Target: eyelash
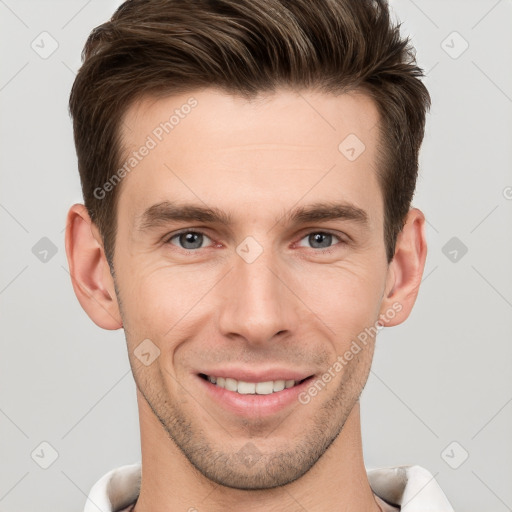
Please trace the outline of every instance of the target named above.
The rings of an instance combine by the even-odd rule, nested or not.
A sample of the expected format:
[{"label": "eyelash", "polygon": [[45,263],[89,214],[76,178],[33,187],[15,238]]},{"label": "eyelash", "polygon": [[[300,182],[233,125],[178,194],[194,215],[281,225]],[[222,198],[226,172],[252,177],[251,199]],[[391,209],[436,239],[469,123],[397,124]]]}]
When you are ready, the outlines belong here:
[{"label": "eyelash", "polygon": [[[342,237],[328,230],[313,230],[306,233],[300,238],[299,242],[312,234],[325,234],[330,235],[338,239],[340,245],[347,245],[347,241],[342,239]],[[186,229],[181,231],[174,233],[170,236],[166,238],[164,243],[173,245],[175,244],[171,244],[171,240],[183,234],[193,233],[194,234],[199,234],[206,237],[212,239],[204,232],[197,230]],[[338,244],[335,244],[329,247],[321,249],[309,248],[311,250],[317,253],[328,254],[332,252]],[[191,254],[206,248],[190,249],[186,249],[178,246],[174,246],[177,248],[187,253]]]}]

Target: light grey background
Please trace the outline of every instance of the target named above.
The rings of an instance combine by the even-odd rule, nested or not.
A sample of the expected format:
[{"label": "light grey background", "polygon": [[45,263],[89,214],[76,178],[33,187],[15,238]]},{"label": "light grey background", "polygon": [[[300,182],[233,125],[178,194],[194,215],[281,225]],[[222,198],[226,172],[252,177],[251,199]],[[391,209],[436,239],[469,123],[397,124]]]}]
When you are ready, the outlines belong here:
[{"label": "light grey background", "polygon": [[[434,100],[421,157],[421,172],[414,204],[427,214],[429,253],[422,287],[414,311],[406,324],[380,332],[372,372],[362,398],[363,444],[367,467],[419,464],[430,470],[458,511],[512,511],[512,170],[512,2],[505,0],[456,1],[396,0],[391,4],[417,49],[418,62],[429,74],[425,81]],[[0,511],[82,511],[90,486],[111,468],[140,460],[139,431],[135,392],[122,331],[110,332],[96,327],[81,308],[72,290],[64,246],[65,217],[70,204],[82,202],[67,103],[83,45],[91,29],[108,19],[119,2],[94,0],[52,1],[0,0],[0,212],[1,244],[0,305],[2,328],[0,371]],[[58,252],[40,252],[50,244],[40,239],[47,237]],[[44,60],[39,53],[51,51],[54,39],[59,47]],[[58,457],[46,470],[40,466],[52,462],[53,449]]]}]

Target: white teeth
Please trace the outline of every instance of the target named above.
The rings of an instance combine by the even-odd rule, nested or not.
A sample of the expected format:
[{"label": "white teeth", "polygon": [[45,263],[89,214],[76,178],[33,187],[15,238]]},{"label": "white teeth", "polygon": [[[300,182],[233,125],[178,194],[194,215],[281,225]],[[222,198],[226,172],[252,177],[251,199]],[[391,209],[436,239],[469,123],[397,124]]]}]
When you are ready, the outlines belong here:
[{"label": "white teeth", "polygon": [[238,384],[236,380],[231,378],[226,378],[225,381],[225,389],[226,389],[230,391],[237,391],[237,388]]},{"label": "white teeth", "polygon": [[238,381],[237,391],[241,394],[255,394],[256,392],[256,383],[251,383],[240,381]]},{"label": "white teeth", "polygon": [[276,380],[278,381],[274,381],[273,390],[275,392],[283,390],[285,387],[285,381],[283,380]]},{"label": "white teeth", "polygon": [[212,383],[227,390],[237,392],[241,394],[258,394],[263,395],[270,394],[274,392],[278,392],[292,387],[296,384],[296,380],[281,380],[253,383],[242,381],[238,381],[232,378],[227,378],[211,376],[207,376],[207,379]]},{"label": "white teeth", "polygon": [[273,381],[269,381],[267,382],[260,382],[256,384],[256,394],[268,394],[273,393]]}]

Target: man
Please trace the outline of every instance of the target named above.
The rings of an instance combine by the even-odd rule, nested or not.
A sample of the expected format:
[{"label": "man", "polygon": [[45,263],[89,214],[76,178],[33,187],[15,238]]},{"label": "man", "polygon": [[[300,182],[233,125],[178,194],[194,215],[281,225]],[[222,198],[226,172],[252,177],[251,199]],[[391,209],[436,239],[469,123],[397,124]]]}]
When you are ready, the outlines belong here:
[{"label": "man", "polygon": [[221,1],[137,0],[123,3],[109,22],[95,29],[85,45],[84,62],[72,88],[70,105],[85,205],[73,204],[67,218],[66,247],[74,291],[88,316],[103,329],[124,329],[137,395],[140,420],[142,462],[111,470],[91,490],[85,511],[317,511],[452,511],[452,507],[428,471],[415,465],[366,471],[362,455],[359,398],[369,373],[378,329],[404,322],[415,303],[426,257],[423,213],[410,206],[417,174],[418,156],[430,100],[407,40],[402,40],[384,1],[336,0],[225,0]]}]

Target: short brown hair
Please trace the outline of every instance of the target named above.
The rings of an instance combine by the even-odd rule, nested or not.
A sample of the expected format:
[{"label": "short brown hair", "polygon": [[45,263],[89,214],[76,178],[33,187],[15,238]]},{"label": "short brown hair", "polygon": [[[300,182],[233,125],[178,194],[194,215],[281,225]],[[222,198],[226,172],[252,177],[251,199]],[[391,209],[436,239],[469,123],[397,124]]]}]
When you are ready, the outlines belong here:
[{"label": "short brown hair", "polygon": [[416,64],[414,51],[407,38],[401,38],[398,24],[392,23],[387,2],[382,0],[128,0],[117,9],[112,18],[92,31],[82,53],[82,65],[73,84],[69,102],[85,207],[101,234],[107,259],[112,270],[117,221],[116,207],[120,186],[99,199],[95,193],[119,167],[121,160],[121,126],[123,117],[130,105],[142,97],[170,95],[215,86],[229,93],[250,99],[262,92],[273,92],[280,86],[297,89],[308,88],[335,94],[356,90],[366,93],[375,101],[380,115],[380,152],[378,176],[384,199],[384,237],[388,262],[393,258],[397,236],[402,228],[415,190],[418,168],[418,155],[424,133],[426,111],[430,108],[430,95],[421,80],[423,72]]}]

